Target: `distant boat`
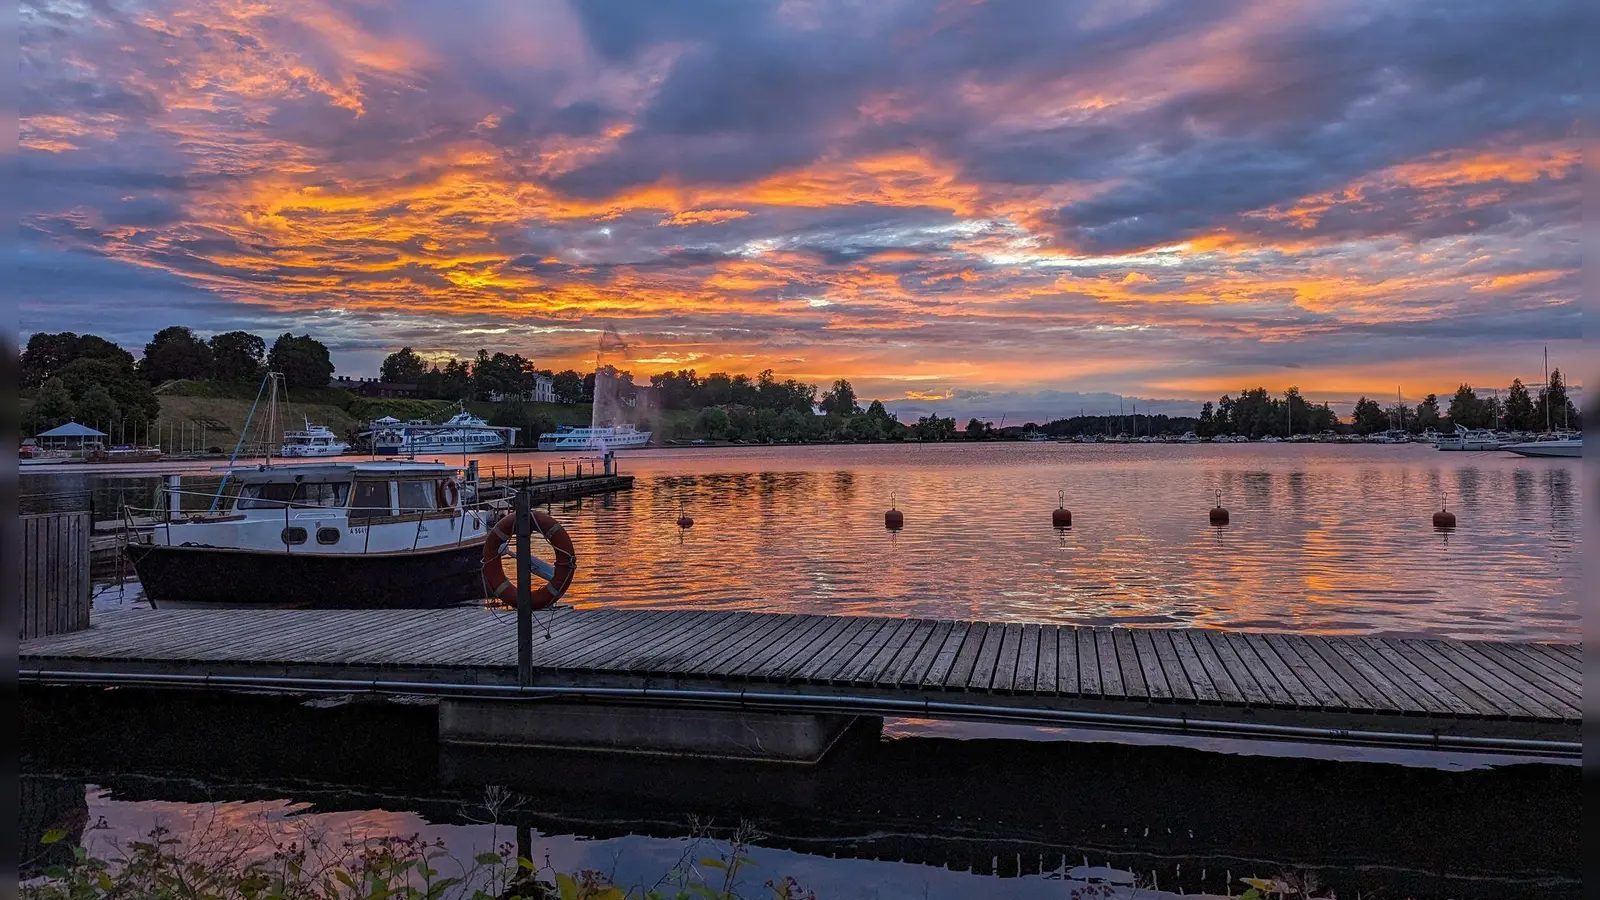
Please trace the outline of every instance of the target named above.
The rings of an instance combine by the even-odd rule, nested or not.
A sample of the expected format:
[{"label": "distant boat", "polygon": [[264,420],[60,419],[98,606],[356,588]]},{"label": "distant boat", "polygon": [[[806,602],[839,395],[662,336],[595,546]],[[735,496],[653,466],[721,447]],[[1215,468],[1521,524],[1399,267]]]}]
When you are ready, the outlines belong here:
[{"label": "distant boat", "polygon": [[1488,429],[1469,429],[1457,424],[1455,434],[1449,437],[1443,438],[1437,442],[1436,449],[1443,451],[1484,451],[1501,449],[1507,442]]},{"label": "distant boat", "polygon": [[1582,435],[1570,437],[1557,436],[1539,440],[1506,445],[1502,449],[1527,457],[1566,458],[1582,458]]},{"label": "distant boat", "polygon": [[1026,432],[1023,436],[1026,441],[1031,442],[1045,442],[1049,440],[1048,435],[1036,429]]},{"label": "distant boat", "polygon": [[583,451],[594,450],[612,450],[644,447],[649,443],[652,431],[638,431],[631,423],[612,427],[586,427],[558,426],[555,432],[541,434],[537,445],[539,450]]},{"label": "distant boat", "polygon": [[95,448],[88,451],[86,461],[94,463],[111,462],[144,462],[161,460],[163,454],[161,448],[132,445],[118,445],[108,448]]},{"label": "distant boat", "polygon": [[1200,438],[1194,431],[1187,431],[1178,438],[1178,443],[1191,444],[1200,443]]},{"label": "distant boat", "polygon": [[349,449],[348,443],[339,440],[332,430],[324,425],[312,425],[307,418],[304,430],[288,431],[284,433],[284,441],[280,448],[280,456],[287,458],[302,458],[339,456]]},{"label": "distant boat", "polygon": [[441,424],[422,419],[402,423],[390,417],[375,420],[361,438],[370,444],[373,452],[379,455],[413,455],[427,453],[478,453],[502,447],[514,441],[517,428],[494,426],[464,409]]}]

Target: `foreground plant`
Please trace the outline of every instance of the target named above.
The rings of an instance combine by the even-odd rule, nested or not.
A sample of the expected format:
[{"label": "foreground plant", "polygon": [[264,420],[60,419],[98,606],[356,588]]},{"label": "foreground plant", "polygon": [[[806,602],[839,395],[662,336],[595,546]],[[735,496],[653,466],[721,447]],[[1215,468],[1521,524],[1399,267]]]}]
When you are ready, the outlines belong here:
[{"label": "foreground plant", "polygon": [[[83,846],[74,847],[72,863],[48,867],[43,877],[22,885],[20,896],[26,900],[755,900],[738,892],[739,873],[752,865],[739,834],[724,853],[674,867],[653,886],[626,888],[614,884],[611,877],[592,869],[565,874],[517,855],[508,844],[463,863],[448,854],[442,841],[428,842],[419,836],[378,838],[335,846],[319,840],[279,844],[268,858],[248,860],[239,848],[187,846],[159,826],[145,840],[130,842],[111,858],[89,853]],[[760,896],[774,900],[817,900],[790,878],[767,882]],[[65,831],[48,832],[43,841],[48,846],[66,839]]]}]

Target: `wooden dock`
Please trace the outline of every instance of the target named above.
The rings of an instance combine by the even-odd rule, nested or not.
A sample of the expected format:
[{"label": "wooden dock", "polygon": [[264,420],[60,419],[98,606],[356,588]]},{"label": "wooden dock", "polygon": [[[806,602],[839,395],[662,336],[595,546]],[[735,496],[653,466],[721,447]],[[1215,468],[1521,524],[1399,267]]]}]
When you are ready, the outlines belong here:
[{"label": "wooden dock", "polygon": [[99,614],[89,630],[21,642],[18,671],[23,684],[139,685],[228,690],[382,694],[739,709],[801,714],[841,714],[982,720],[1039,725],[1572,757],[1581,755],[1582,700],[1581,647],[1571,644],[1317,636],[1182,629],[1079,627],[1012,623],[734,612],[560,608],[535,618],[533,682],[518,684],[514,612],[475,608],[439,610],[130,610]]}]

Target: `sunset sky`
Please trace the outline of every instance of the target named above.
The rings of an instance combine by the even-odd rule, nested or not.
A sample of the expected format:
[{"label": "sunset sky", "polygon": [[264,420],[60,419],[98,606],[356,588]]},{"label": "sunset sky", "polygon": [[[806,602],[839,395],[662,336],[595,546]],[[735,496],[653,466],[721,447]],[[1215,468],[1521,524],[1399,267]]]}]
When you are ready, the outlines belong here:
[{"label": "sunset sky", "polygon": [[1390,397],[1542,378],[1541,347],[1574,358],[1579,335],[1581,59],[1587,31],[1578,0],[1410,3],[973,0],[592,1],[25,0],[21,6],[20,183],[22,331],[95,331],[137,351],[158,327],[310,333],[330,345],[341,374],[374,375],[382,355],[406,343],[430,357],[506,349],[555,368],[591,366],[601,328],[616,326],[638,375],[679,367],[854,381],[858,393],[964,416],[1094,411],[1096,393],[1193,400],[1259,384],[1345,405],[1362,391]]}]

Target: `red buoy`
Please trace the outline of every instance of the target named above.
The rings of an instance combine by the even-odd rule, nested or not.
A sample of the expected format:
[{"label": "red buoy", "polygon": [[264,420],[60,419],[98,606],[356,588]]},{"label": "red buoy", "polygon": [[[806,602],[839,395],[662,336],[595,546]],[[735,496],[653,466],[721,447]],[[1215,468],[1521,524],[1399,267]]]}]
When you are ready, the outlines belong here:
[{"label": "red buoy", "polygon": [[1229,514],[1228,510],[1222,507],[1220,501],[1220,490],[1216,492],[1217,500],[1216,506],[1210,509],[1209,514],[1209,521],[1211,525],[1218,526],[1227,525],[1229,522]]},{"label": "red buoy", "polygon": [[1441,510],[1434,513],[1432,517],[1432,523],[1435,528],[1444,529],[1452,529],[1456,527],[1457,519],[1454,513],[1447,511],[1446,497],[1441,497]]},{"label": "red buoy", "polygon": [[680,515],[676,521],[677,526],[681,529],[687,529],[693,526],[695,520],[688,516],[682,503],[680,503]]},{"label": "red buoy", "polygon": [[894,505],[893,495],[891,495],[891,509],[885,512],[885,526],[888,530],[895,531],[899,530],[903,527],[904,521],[903,513],[897,509]]},{"label": "red buoy", "polygon": [[1072,522],[1072,517],[1071,512],[1064,507],[1064,490],[1058,493],[1059,503],[1058,507],[1052,513],[1052,522],[1054,527],[1059,528],[1067,528],[1071,526]]}]

